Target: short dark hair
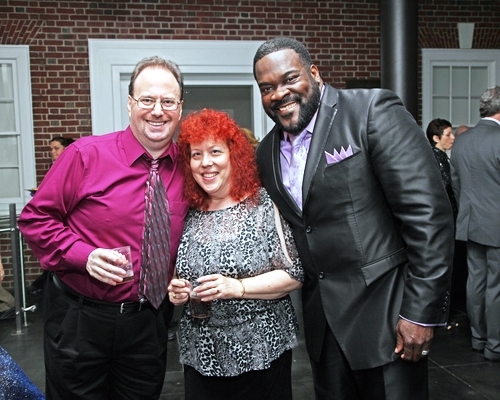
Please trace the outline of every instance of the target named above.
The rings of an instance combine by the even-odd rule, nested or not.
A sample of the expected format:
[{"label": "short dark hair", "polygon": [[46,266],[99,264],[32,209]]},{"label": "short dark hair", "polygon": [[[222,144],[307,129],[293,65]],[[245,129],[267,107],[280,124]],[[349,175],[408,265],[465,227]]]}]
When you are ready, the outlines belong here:
[{"label": "short dark hair", "polygon": [[448,121],[444,119],[440,119],[438,118],[433,120],[429,123],[426,131],[426,135],[429,141],[432,146],[435,146],[436,144],[433,138],[436,134],[441,140],[441,138],[445,129],[449,127],[452,127],[452,124]]},{"label": "short dark hair", "polygon": [[147,57],[138,62],[133,71],[130,79],[129,88],[129,95],[133,96],[134,83],[138,75],[145,69],[149,67],[153,67],[162,68],[167,70],[171,72],[174,77],[179,85],[180,91],[180,99],[178,100],[183,100],[184,91],[183,86],[183,76],[177,64],[169,60],[166,60],[160,57],[156,56]]},{"label": "short dark hair", "polygon": [[490,88],[485,91],[482,95],[480,99],[480,105],[479,110],[481,118],[493,116],[494,115],[500,113],[500,86],[497,85]]},{"label": "short dark hair", "polygon": [[268,55],[275,52],[283,50],[290,49],[294,51],[298,54],[300,62],[308,71],[313,63],[310,55],[308,51],[304,45],[296,39],[289,37],[275,37],[263,43],[258,49],[254,57],[253,64],[253,71],[254,77],[256,80],[255,69],[255,65],[259,60]]},{"label": "short dark hair", "polygon": [[59,136],[51,139],[49,143],[51,143],[55,141],[59,142],[63,147],[67,147],[67,146],[75,141],[75,140],[71,138],[61,137],[63,136]]}]

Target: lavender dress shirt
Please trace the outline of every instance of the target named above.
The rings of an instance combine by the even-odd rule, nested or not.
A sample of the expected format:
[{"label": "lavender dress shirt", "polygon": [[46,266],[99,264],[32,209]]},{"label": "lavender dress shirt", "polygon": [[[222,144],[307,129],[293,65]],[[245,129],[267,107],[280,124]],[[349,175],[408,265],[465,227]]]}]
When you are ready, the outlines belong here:
[{"label": "lavender dress shirt", "polygon": [[[58,277],[70,288],[87,297],[112,302],[139,301],[138,286],[141,267],[141,246],[143,234],[144,208],[144,191],[149,172],[149,165],[141,156],[147,152],[128,129],[101,136],[84,137],[67,147],[51,168],[42,182],[36,194],[22,210],[18,223],[20,230],[44,269],[57,272]],[[159,171],[164,182],[171,209],[171,225],[169,279],[172,275],[179,243],[188,206],[182,195],[183,179],[182,169],[178,161],[178,148],[173,142],[162,156]],[[112,286],[97,280],[87,273],[86,266],[89,254],[96,248],[113,248],[125,245],[131,245],[134,274],[134,280],[117,286]]]},{"label": "lavender dress shirt", "polygon": [[[283,132],[283,136],[280,142],[280,156],[281,168],[282,180],[285,187],[291,194],[290,181],[290,165],[292,153],[292,148],[291,135],[287,132]],[[317,111],[316,113],[308,125],[294,140],[303,140],[303,147],[304,145],[308,154],[313,131],[317,116]],[[305,166],[306,159],[300,160]],[[298,206],[302,209],[301,205]]]}]

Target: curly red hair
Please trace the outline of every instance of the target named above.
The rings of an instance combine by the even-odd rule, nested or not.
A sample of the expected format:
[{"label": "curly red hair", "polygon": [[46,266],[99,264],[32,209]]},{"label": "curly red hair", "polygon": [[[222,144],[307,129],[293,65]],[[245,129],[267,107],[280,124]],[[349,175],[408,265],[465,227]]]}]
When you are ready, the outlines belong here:
[{"label": "curly red hair", "polygon": [[229,149],[229,156],[231,167],[230,188],[230,194],[233,199],[239,201],[248,197],[254,204],[257,200],[259,189],[261,185],[255,160],[255,151],[237,123],[225,112],[205,108],[200,111],[189,114],[180,124],[180,132],[177,144],[179,146],[181,161],[184,167],[185,182],[184,187],[184,193],[191,207],[199,209],[207,209],[209,196],[198,184],[193,177],[190,166],[191,152],[191,144],[200,144],[208,139],[224,141]]}]

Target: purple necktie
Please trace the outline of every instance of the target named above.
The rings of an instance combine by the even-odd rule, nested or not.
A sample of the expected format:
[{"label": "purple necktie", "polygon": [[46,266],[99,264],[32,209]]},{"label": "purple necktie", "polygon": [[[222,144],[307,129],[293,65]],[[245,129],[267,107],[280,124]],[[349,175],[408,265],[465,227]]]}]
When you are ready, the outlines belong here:
[{"label": "purple necktie", "polygon": [[159,159],[152,160],[148,158],[146,159],[151,163],[149,177],[146,183],[145,200],[144,229],[144,235],[142,247],[142,267],[140,281],[139,292],[140,296],[146,297],[153,306],[158,309],[166,295],[168,283],[168,275],[170,264],[170,218],[169,205],[164,185],[158,173]]},{"label": "purple necktie", "polygon": [[[293,138],[290,165],[289,170],[289,177],[290,193],[301,210],[302,210],[302,190],[303,178],[307,155],[307,151],[304,144],[305,132],[299,136]],[[291,136],[289,140],[292,140]]]}]

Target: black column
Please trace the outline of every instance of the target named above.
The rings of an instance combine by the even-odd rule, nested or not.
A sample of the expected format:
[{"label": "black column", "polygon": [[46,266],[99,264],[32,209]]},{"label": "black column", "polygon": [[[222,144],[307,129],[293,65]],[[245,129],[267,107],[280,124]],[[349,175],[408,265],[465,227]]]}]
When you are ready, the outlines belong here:
[{"label": "black column", "polygon": [[381,43],[381,86],[394,92],[399,96],[410,113],[417,119],[418,113],[418,5],[417,0],[380,0],[380,21]]}]

